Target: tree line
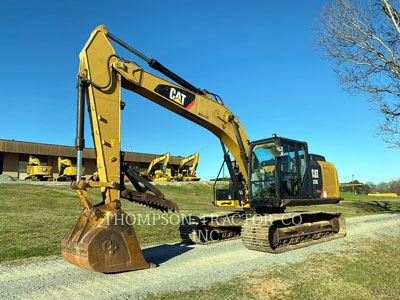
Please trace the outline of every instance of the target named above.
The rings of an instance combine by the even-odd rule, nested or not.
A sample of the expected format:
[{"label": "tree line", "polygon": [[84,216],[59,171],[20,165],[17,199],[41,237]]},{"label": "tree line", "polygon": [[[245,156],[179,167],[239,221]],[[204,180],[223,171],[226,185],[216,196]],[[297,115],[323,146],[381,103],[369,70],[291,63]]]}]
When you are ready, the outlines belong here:
[{"label": "tree line", "polygon": [[389,182],[383,182],[376,184],[370,182],[366,183],[370,188],[372,193],[398,193],[396,194],[400,195],[400,179],[396,179],[398,180],[392,180]]},{"label": "tree line", "polygon": [[[396,193],[400,196],[400,179],[396,179],[398,180],[392,180],[388,182],[382,182],[377,184],[370,182],[368,182],[362,185],[358,186],[341,187],[341,192],[353,192],[357,194],[365,195],[369,193]],[[357,180],[355,180],[349,183],[359,184],[361,183]]]}]

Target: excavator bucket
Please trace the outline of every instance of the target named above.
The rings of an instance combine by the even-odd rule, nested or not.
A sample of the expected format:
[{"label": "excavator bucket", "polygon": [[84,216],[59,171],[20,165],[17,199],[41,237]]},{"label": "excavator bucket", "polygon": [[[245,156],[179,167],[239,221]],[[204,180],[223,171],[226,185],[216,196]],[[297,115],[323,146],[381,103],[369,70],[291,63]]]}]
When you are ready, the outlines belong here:
[{"label": "excavator bucket", "polygon": [[81,213],[76,225],[66,233],[61,243],[63,258],[70,263],[89,270],[106,273],[111,273],[143,269],[155,267],[155,265],[146,261],[144,257],[136,237],[134,228],[128,215],[120,209],[121,205],[117,199],[116,201],[91,208],[85,208]]}]

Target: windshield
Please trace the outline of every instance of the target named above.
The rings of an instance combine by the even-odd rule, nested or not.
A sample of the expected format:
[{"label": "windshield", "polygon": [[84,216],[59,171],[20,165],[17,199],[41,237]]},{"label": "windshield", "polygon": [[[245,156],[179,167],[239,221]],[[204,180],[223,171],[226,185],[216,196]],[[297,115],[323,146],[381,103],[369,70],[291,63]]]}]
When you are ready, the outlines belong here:
[{"label": "windshield", "polygon": [[276,146],[272,142],[264,144],[258,145],[253,148],[251,159],[250,189],[251,196],[253,199],[258,198],[262,198],[262,199],[275,197],[275,156],[271,153],[271,149]]}]

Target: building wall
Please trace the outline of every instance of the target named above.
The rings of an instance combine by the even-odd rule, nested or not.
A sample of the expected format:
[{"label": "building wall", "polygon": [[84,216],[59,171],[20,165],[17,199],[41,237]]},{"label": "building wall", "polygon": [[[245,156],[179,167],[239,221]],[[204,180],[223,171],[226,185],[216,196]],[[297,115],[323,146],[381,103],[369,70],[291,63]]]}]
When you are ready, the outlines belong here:
[{"label": "building wall", "polygon": [[52,156],[48,156],[48,165],[52,167],[53,178],[57,178],[58,176],[58,172],[57,161],[58,157]]},{"label": "building wall", "polygon": [[3,170],[3,174],[8,175],[14,177],[18,177],[19,153],[4,153]]},{"label": "building wall", "polygon": [[4,155],[4,153],[2,152],[0,152],[0,174],[2,174],[3,170]]},{"label": "building wall", "polygon": [[[27,166],[29,155],[24,154],[12,153],[2,153],[3,159],[3,174],[18,178],[22,180],[27,176]],[[58,169],[58,156],[44,155],[36,155],[37,159],[38,157],[42,166],[52,166],[53,177],[54,179],[58,177],[59,170]],[[88,178],[95,172],[96,168],[96,160],[89,158],[83,158],[83,165],[85,168],[86,178]],[[149,163],[141,162],[126,162],[130,165],[136,167],[140,172],[148,169]],[[76,166],[76,158],[67,157],[71,159],[72,163]],[[170,165],[169,167],[174,170],[176,170],[178,166],[176,165]],[[161,164],[158,164],[154,169],[158,169]]]},{"label": "building wall", "polygon": [[[26,155],[22,154],[14,153],[9,153],[1,153],[2,155],[0,157],[3,164],[2,174],[18,178],[23,180],[27,175],[27,165],[28,161]],[[42,166],[52,166],[53,178],[57,178],[59,173],[57,162],[58,164],[58,157],[52,156],[41,156],[37,158],[39,158]],[[96,166],[95,160],[86,158],[83,165],[85,168],[87,178],[91,176],[95,172]],[[76,159],[72,158],[74,166],[76,164],[74,163]]]},{"label": "building wall", "polygon": [[[0,173],[11,176],[23,179],[27,176],[27,166],[30,154],[37,157],[43,166],[52,166],[53,178],[58,178],[58,168],[57,164],[58,156],[63,156],[69,158],[74,166],[76,163],[76,149],[71,146],[65,146],[25,142],[10,140],[0,140]],[[140,171],[145,171],[152,160],[161,155],[154,154],[131,152],[125,152],[125,162],[132,166],[136,167]],[[83,163],[86,173],[86,178],[90,177],[96,170],[96,162],[94,149],[85,148],[83,152]],[[171,156],[170,161],[169,168],[176,170],[180,162],[185,157],[177,156]],[[159,170],[160,163],[154,168]]]},{"label": "building wall", "polygon": [[95,159],[84,158],[83,166],[85,167],[85,176],[87,179],[95,172],[96,168],[96,163]]}]

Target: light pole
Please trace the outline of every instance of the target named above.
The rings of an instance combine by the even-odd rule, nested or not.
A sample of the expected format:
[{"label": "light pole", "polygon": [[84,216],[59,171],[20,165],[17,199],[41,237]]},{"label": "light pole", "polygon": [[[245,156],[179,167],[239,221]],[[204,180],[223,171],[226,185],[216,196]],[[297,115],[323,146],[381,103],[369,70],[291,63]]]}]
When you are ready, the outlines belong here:
[{"label": "light pole", "polygon": [[355,194],[354,181],[354,175],[353,173],[352,178],[353,190],[353,194]]}]

